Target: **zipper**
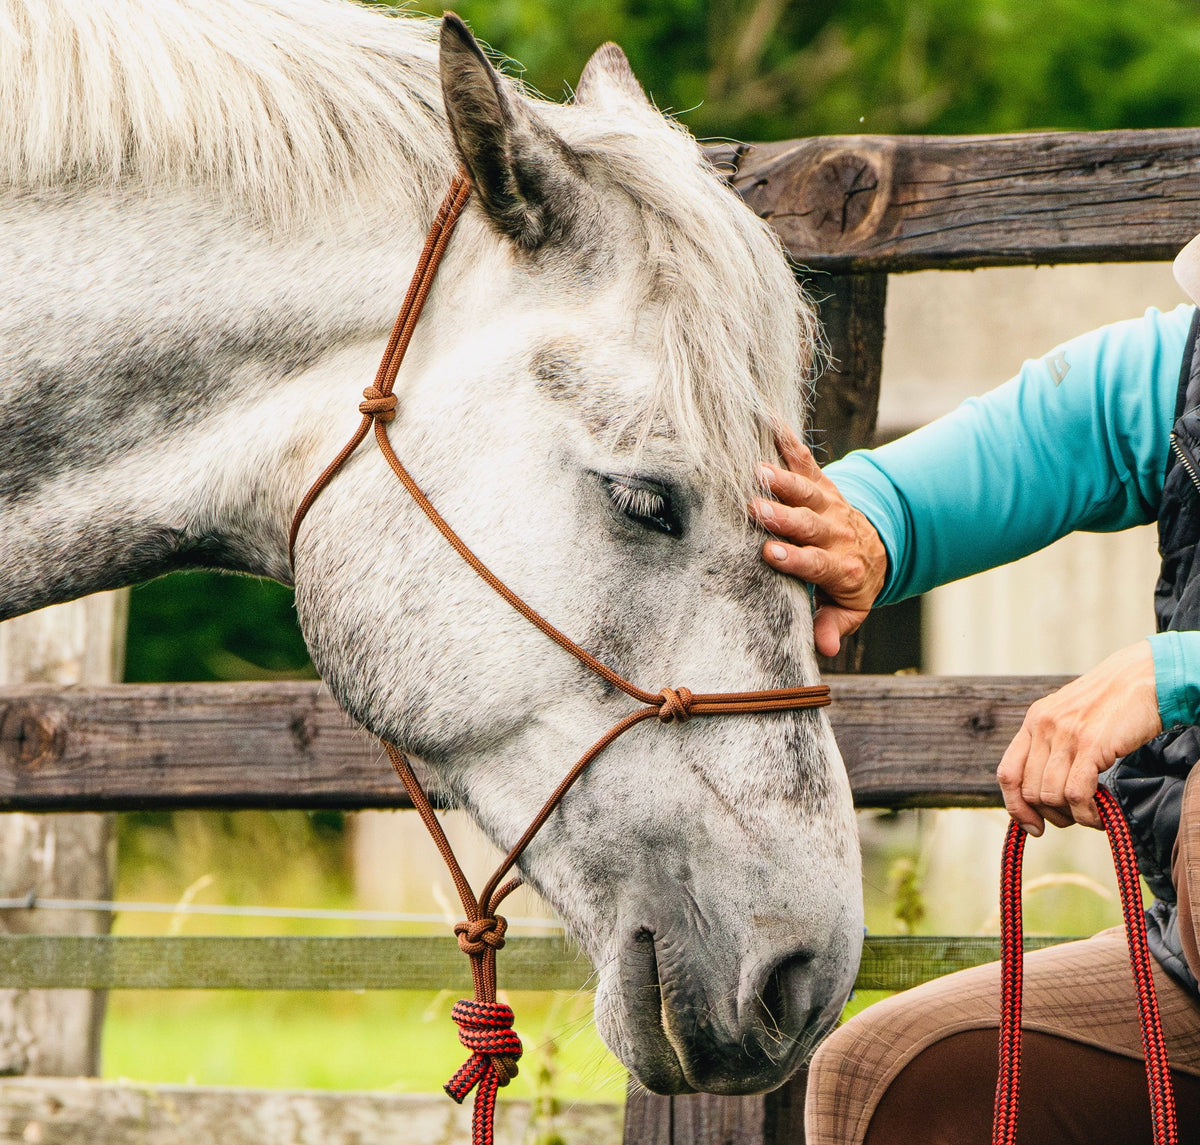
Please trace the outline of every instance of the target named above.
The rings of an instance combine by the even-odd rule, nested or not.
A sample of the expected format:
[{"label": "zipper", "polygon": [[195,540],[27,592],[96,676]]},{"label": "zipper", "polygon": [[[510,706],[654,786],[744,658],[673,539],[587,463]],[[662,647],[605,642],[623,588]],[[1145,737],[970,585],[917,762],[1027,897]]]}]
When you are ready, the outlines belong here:
[{"label": "zipper", "polygon": [[1178,439],[1176,434],[1173,430],[1170,434],[1170,444],[1172,451],[1188,473],[1195,487],[1200,491],[1200,474],[1192,460]]}]

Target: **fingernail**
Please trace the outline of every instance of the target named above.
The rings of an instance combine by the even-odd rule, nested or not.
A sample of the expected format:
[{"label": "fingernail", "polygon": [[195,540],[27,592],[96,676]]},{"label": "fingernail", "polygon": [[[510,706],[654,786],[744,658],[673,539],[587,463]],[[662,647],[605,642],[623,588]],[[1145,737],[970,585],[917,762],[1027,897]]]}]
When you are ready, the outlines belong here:
[{"label": "fingernail", "polygon": [[764,486],[769,486],[774,476],[773,471],[765,465],[761,465],[759,469],[759,479]]},{"label": "fingernail", "polygon": [[776,544],[771,544],[767,546],[767,553],[773,559],[780,561],[786,559],[787,554],[786,550],[782,545]]},{"label": "fingernail", "polygon": [[763,500],[756,500],[754,503],[754,511],[759,520],[765,523],[773,523],[775,520],[775,515],[773,507],[770,502]]},{"label": "fingernail", "polygon": [[1040,836],[1042,832],[1041,829],[1031,824],[1021,824],[1021,828],[1026,834],[1036,838]]}]

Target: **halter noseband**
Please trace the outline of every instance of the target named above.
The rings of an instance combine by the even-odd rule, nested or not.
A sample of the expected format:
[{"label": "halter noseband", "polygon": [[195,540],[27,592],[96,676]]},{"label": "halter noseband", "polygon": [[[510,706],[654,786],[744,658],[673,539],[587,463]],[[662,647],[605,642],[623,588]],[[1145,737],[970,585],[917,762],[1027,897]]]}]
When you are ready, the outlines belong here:
[{"label": "halter noseband", "polygon": [[695,694],[681,686],[652,693],[639,688],[587,652],[525,603],[479,560],[432,505],[393,451],[385,427],[395,416],[394,387],[398,371],[456,223],[470,195],[470,182],[462,171],[454,179],[434,219],[373,384],[364,390],[363,419],[354,435],[312,485],[297,508],[289,533],[289,560],[293,563],[297,531],[316,498],[365,438],[373,423],[378,446],[398,479],[439,532],[471,568],[513,608],[587,668],[642,705],[615,724],[572,767],[488,881],[479,897],[473,894],[428,799],[407,760],[396,746],[383,740],[388,757],[448,866],[468,919],[454,926],[460,948],[471,958],[475,1000],[457,1002],[451,1014],[459,1027],[459,1038],[473,1053],[445,1089],[459,1103],[478,1084],[473,1120],[473,1145],[491,1145],[496,1089],[515,1077],[522,1046],[512,1029],[513,1011],[496,1000],[496,952],[504,946],[505,919],[495,913],[501,901],[522,882],[518,877],[499,885],[578,777],[605,748],[634,726],[655,716],[661,723],[682,722],[697,716],[755,713],[823,707],[830,703],[830,689],[825,685],[734,693]]}]

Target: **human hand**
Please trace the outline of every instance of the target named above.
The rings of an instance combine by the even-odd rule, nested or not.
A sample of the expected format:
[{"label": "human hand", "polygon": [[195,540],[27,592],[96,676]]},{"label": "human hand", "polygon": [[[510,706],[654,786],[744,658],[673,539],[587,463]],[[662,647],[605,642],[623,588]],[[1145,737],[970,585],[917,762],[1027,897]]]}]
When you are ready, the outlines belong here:
[{"label": "human hand", "polygon": [[814,640],[817,650],[828,657],[838,653],[842,637],[858,629],[886,581],[887,555],[876,531],[864,515],[847,503],[831,480],[822,473],[812,455],[789,428],[780,425],[775,439],[788,468],[763,464],[762,479],[776,501],[758,498],[750,504],[750,516],[783,541],[769,540],[763,544],[763,559],[776,569],[816,585],[819,606],[814,618]]},{"label": "human hand", "polygon": [[1007,749],[997,771],[1007,810],[1015,821],[1031,835],[1041,836],[1045,820],[1061,828],[1076,822],[1103,830],[1094,800],[1099,775],[1116,761],[1163,731],[1159,713],[1152,650],[1145,639],[1108,657],[1094,668],[1031,706],[1017,735]]}]

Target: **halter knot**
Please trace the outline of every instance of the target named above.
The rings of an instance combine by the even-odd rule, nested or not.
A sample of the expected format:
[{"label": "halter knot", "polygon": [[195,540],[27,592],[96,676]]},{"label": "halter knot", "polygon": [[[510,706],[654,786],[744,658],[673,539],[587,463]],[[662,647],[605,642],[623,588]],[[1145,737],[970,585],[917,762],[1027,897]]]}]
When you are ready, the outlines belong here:
[{"label": "halter knot", "polygon": [[483,918],[470,922],[458,922],[454,928],[460,950],[471,956],[483,955],[489,947],[497,951],[504,947],[507,921],[502,915],[491,918]]},{"label": "halter knot", "polygon": [[690,690],[685,687],[674,689],[668,687],[662,689],[657,698],[659,699],[658,716],[661,722],[668,723],[673,721],[686,722],[691,718],[691,708],[693,696]]},{"label": "halter knot", "polygon": [[384,393],[376,387],[372,385],[363,390],[364,401],[359,404],[359,410],[363,415],[378,419],[384,422],[389,422],[394,419],[397,405],[397,400],[394,394]]},{"label": "halter knot", "polygon": [[454,1004],[451,1015],[457,1026],[461,1043],[473,1052],[471,1056],[444,1087],[446,1093],[460,1105],[473,1088],[478,1087],[473,1114],[473,1145],[491,1145],[497,1087],[505,1085],[518,1073],[517,1061],[523,1052],[522,1042],[512,1029],[513,1015],[512,1009],[503,1003],[460,1000]]}]

